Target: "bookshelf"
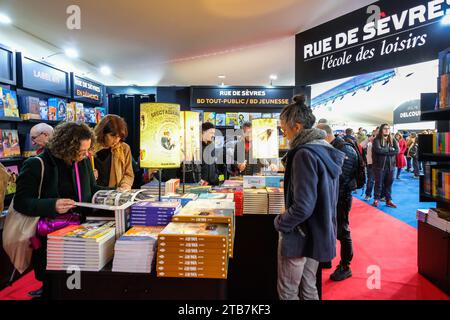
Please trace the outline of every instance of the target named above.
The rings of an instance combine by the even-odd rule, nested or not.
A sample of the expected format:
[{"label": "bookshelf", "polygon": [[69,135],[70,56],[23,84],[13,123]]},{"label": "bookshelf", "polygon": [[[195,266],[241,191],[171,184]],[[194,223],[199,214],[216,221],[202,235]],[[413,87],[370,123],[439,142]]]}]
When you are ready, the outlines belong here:
[{"label": "bookshelf", "polygon": [[[450,210],[450,197],[448,193],[450,186],[449,180],[445,178],[446,172],[450,172],[450,153],[446,145],[450,140],[450,136],[442,133],[450,133],[450,48],[439,53],[439,71],[437,93],[425,93],[421,95],[421,121],[436,121],[437,127],[437,133],[433,135],[419,135],[419,161],[424,162],[424,175],[420,177],[420,202],[436,202],[437,208]],[[418,225],[418,272],[448,294],[450,294],[450,233],[420,221]]]}]

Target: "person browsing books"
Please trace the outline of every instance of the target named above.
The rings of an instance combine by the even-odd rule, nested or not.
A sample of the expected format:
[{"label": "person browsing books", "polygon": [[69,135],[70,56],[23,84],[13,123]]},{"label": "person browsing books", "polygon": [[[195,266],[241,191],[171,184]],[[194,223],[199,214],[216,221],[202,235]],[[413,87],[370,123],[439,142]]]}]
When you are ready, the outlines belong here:
[{"label": "person browsing books", "polygon": [[313,127],[315,120],[312,109],[305,104],[305,95],[294,97],[294,102],[284,108],[280,116],[281,126],[284,136],[290,141],[290,149],[286,156],[284,186],[286,211],[275,218],[274,225],[279,234],[278,261],[278,292],[280,300],[299,300],[299,294],[303,300],[318,300],[318,293],[316,285],[316,274],[319,262],[331,262],[336,255],[336,208],[338,200],[339,180],[345,155],[324,140],[326,136],[324,131]]},{"label": "person browsing books", "polygon": [[37,145],[39,147],[36,152],[37,155],[41,154],[44,150],[46,145],[51,138],[52,138],[54,130],[50,125],[43,123],[39,123],[31,128],[30,133],[31,140],[33,145]]},{"label": "person browsing books", "polygon": [[202,123],[202,152],[203,154],[201,168],[201,185],[219,185],[219,172],[217,166],[215,154],[215,146],[214,142],[215,130],[215,126],[209,122]]},{"label": "person browsing books", "polygon": [[[95,139],[93,132],[87,125],[82,123],[65,122],[60,124],[55,128],[53,137],[49,141],[43,152],[38,156],[27,159],[23,164],[17,180],[16,191],[13,201],[13,208],[24,215],[45,218],[55,218],[59,215],[72,211],[75,207],[75,201],[91,202],[93,194],[101,189],[96,183],[88,156],[92,143]],[[46,272],[47,237],[39,237],[41,244],[40,248],[33,251],[31,262],[34,268],[36,279],[43,282],[44,292],[47,288]],[[42,289],[29,293],[33,296],[38,296],[42,294]],[[78,208],[76,212],[84,216],[88,211]],[[76,174],[77,169],[79,180]],[[39,198],[39,188],[41,193]]]},{"label": "person browsing books", "polygon": [[104,117],[97,125],[94,130],[97,141],[94,148],[94,167],[97,178],[97,183],[102,186],[113,188],[117,188],[120,190],[131,190],[134,180],[131,151],[130,146],[123,141],[128,135],[127,123],[119,116],[110,114]]}]

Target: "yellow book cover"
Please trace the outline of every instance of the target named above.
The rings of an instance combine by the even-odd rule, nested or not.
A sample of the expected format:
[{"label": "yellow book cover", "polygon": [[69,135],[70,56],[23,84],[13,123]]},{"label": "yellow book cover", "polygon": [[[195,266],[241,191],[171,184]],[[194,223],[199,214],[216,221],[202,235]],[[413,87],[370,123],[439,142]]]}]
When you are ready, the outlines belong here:
[{"label": "yellow book cover", "polygon": [[253,119],[252,122],[252,151],[254,159],[271,159],[278,158],[279,154],[278,139],[278,134],[277,119]]},{"label": "yellow book cover", "polygon": [[203,115],[203,122],[209,122],[215,125],[216,123],[216,112],[204,112]]},{"label": "yellow book cover", "polygon": [[176,168],[180,167],[181,152],[180,139],[180,105],[176,104],[162,103],[141,103],[140,120],[140,166],[143,168]]},{"label": "yellow book cover", "polygon": [[226,125],[229,126],[234,126],[239,125],[238,118],[238,113],[226,113]]},{"label": "yellow book cover", "polygon": [[437,196],[437,169],[432,169],[432,196],[435,197]]}]

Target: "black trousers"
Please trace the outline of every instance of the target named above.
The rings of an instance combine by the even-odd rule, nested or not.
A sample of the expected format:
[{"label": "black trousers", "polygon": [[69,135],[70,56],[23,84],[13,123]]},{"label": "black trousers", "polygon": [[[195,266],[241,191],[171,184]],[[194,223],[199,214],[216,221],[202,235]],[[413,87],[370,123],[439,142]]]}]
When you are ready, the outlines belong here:
[{"label": "black trousers", "polygon": [[340,242],[341,246],[341,265],[350,265],[353,257],[353,251],[352,242],[349,224],[349,215],[352,205],[352,200],[351,191],[349,192],[341,192],[339,196],[337,207],[337,238]]},{"label": "black trousers", "polygon": [[392,200],[392,186],[394,179],[394,169],[386,169],[374,168],[375,182],[375,199],[380,200],[384,195],[387,201]]}]

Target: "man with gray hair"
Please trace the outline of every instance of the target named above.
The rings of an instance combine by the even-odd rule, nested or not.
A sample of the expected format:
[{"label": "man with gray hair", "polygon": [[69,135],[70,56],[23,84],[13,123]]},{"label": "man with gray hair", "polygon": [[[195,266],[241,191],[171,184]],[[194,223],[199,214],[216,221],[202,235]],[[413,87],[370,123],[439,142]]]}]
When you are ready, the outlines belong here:
[{"label": "man with gray hair", "polygon": [[44,151],[46,145],[53,135],[53,127],[47,124],[43,123],[39,123],[31,128],[30,132],[31,140],[33,145],[36,145],[40,148],[38,148],[36,153],[38,155]]}]

